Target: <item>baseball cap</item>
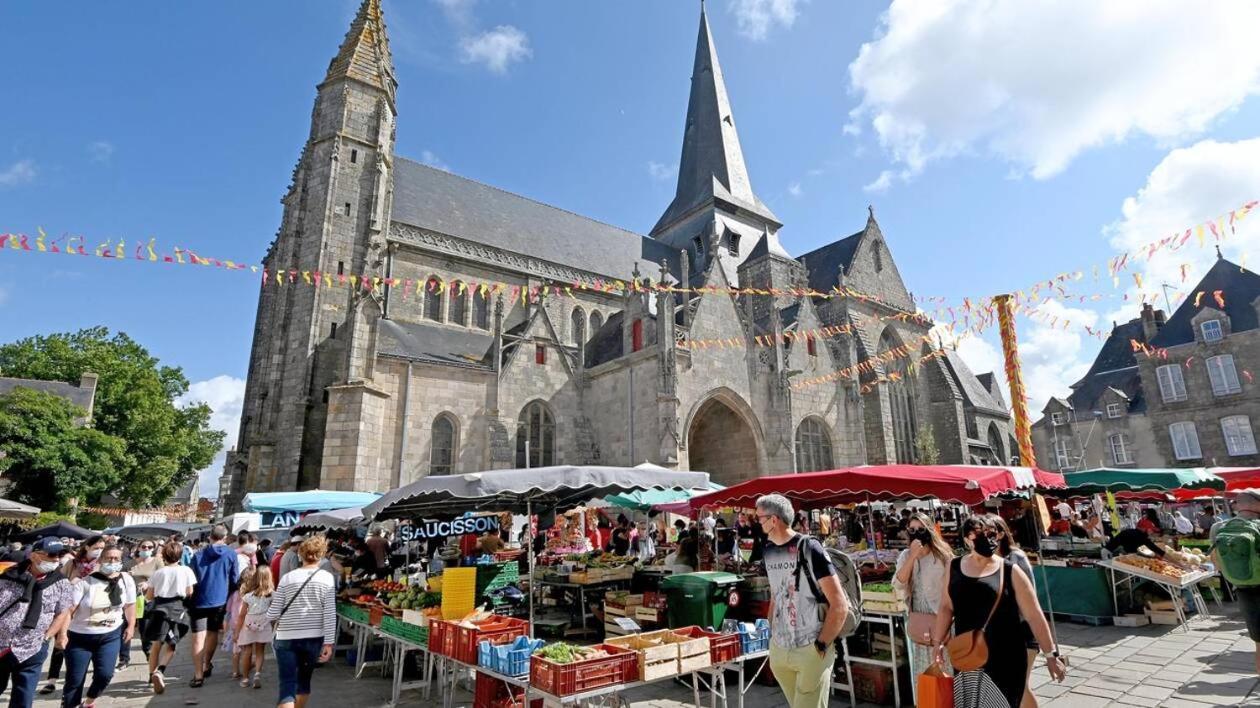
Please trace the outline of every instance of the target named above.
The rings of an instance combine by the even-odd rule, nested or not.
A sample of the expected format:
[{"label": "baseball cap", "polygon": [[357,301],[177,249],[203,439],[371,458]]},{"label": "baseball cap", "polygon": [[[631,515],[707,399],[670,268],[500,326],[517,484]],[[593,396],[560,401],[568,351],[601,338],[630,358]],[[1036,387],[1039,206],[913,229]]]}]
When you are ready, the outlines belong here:
[{"label": "baseball cap", "polygon": [[65,552],[65,546],[58,538],[52,537],[45,537],[34,542],[31,547],[31,551],[36,552],[40,552],[49,555],[58,556]]}]

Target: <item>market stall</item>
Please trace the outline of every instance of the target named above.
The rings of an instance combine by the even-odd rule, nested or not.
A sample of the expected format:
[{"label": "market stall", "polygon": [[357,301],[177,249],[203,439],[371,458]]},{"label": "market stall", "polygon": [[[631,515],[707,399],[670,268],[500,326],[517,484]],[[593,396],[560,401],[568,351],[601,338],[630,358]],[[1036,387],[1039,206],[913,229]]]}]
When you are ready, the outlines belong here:
[{"label": "market stall", "polygon": [[7,499],[0,499],[0,519],[14,519],[19,520],[32,519],[39,515],[41,510],[38,508]]},{"label": "market stall", "polygon": [[380,495],[368,492],[358,492],[315,489],[297,492],[248,493],[243,500],[243,507],[248,512],[255,512],[261,515],[261,529],[289,528],[297,525],[305,515],[317,512],[325,512],[355,507],[361,508],[378,499]]}]

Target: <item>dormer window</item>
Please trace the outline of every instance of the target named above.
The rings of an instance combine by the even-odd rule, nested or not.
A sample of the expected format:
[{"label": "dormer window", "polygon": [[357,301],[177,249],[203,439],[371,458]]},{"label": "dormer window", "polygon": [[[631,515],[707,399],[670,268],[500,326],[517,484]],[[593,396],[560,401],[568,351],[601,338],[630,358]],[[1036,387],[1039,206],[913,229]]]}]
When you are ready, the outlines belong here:
[{"label": "dormer window", "polygon": [[1202,336],[1204,342],[1216,342],[1223,339],[1223,331],[1220,320],[1213,319],[1202,322],[1200,325]]},{"label": "dormer window", "polygon": [[703,262],[704,256],[704,246],[702,237],[698,236],[694,237],[692,242],[696,256],[697,263]]},{"label": "dormer window", "polygon": [[1120,418],[1123,414],[1122,404],[1117,403],[1109,403],[1106,408],[1108,418]]},{"label": "dormer window", "polygon": [[739,246],[740,238],[739,234],[733,232],[729,234],[728,241],[728,248],[729,252],[732,257],[739,257]]},{"label": "dormer window", "polygon": [[1051,415],[1051,419],[1052,425],[1057,426],[1064,424],[1066,418],[1066,414],[1062,412],[1053,412]]}]

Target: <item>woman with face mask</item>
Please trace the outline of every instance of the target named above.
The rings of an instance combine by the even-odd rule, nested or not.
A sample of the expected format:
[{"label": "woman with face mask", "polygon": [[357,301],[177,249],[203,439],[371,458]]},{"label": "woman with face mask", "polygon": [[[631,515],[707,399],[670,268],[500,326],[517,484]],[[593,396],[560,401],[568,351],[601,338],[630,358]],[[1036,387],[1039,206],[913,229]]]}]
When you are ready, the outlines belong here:
[{"label": "woman with face mask", "polygon": [[1066,670],[1056,651],[1049,627],[1042,613],[1031,583],[1025,572],[998,555],[1000,532],[986,516],[972,516],[962,523],[960,532],[969,551],[965,556],[953,560],[948,568],[933,637],[939,660],[946,656],[951,624],[954,637],[965,639],[978,631],[987,647],[987,660],[978,669],[956,672],[954,680],[954,700],[956,708],[1016,708],[1021,704],[1026,684],[1028,658],[1024,650],[1024,635],[1020,632],[1021,614],[1027,618],[1053,680],[1062,681]]},{"label": "woman with face mask", "polygon": [[[147,589],[149,580],[163,565],[161,557],[155,554],[155,542],[151,540],[145,540],[138,545],[130,564],[126,569],[127,573],[131,575],[137,587],[136,620],[136,633],[140,636],[144,636],[145,625],[144,614],[144,594]],[[121,647],[117,669],[122,670],[128,667],[130,663],[130,643],[125,643]],[[147,659],[148,653],[148,646],[142,643],[142,648]]]},{"label": "woman with face mask", "polygon": [[931,637],[931,624],[926,621],[928,615],[934,616],[938,611],[948,565],[953,557],[952,550],[937,533],[931,520],[921,512],[909,516],[906,532],[911,544],[898,555],[893,584],[908,595],[913,624],[916,630],[923,624],[928,636],[911,637],[914,644],[911,654],[911,669],[914,676],[923,673],[934,661]]},{"label": "woman with face mask", "polygon": [[[77,548],[73,555],[62,565],[61,572],[71,583],[76,584],[83,578],[90,576],[96,569],[106,544],[103,536],[95,535],[83,541]],[[68,639],[64,625],[54,643],[54,647],[50,661],[46,684],[38,690],[41,695],[47,695],[56,691],[56,683],[64,664],[64,654]]]},{"label": "woman with face mask", "polygon": [[[74,585],[72,613],[65,656],[67,677],[62,702],[63,708],[91,707],[112,681],[121,645],[131,641],[135,627],[136,586],[131,576],[123,572],[123,552],[116,546],[108,546],[99,557],[98,570]],[[83,690],[89,663],[94,671],[85,695]]]},{"label": "woman with face mask", "polygon": [[[1007,523],[1000,515],[991,514],[987,517],[998,531],[998,554],[1016,566],[1028,576],[1033,587],[1034,595],[1036,592],[1036,580],[1033,569],[1027,555],[1015,540]],[[1024,619],[1021,623],[1021,633],[1024,638],[1028,659],[1024,696],[1020,703],[1021,708],[1037,708],[1037,701],[1027,681],[1031,674],[1039,650],[1037,641],[1028,622]]]}]

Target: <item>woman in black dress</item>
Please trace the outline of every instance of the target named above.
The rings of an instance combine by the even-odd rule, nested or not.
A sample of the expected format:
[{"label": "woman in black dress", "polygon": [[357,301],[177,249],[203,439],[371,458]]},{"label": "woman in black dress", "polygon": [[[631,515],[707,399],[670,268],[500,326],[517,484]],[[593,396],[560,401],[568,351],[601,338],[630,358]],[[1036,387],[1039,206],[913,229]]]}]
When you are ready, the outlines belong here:
[{"label": "woman in black dress", "polygon": [[990,520],[982,516],[969,517],[962,525],[961,532],[969,551],[965,556],[953,560],[949,566],[933,638],[942,657],[952,622],[954,636],[983,628],[988,650],[988,661],[981,669],[956,673],[954,684],[955,708],[1018,708],[1024,693],[1028,659],[1021,630],[1021,614],[1027,618],[1054,680],[1061,681],[1065,674],[1064,665],[1056,652],[1052,636],[1029,579],[1023,571],[996,555],[999,533]]}]

